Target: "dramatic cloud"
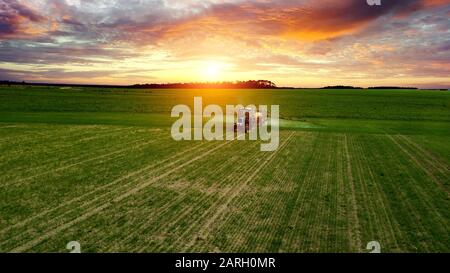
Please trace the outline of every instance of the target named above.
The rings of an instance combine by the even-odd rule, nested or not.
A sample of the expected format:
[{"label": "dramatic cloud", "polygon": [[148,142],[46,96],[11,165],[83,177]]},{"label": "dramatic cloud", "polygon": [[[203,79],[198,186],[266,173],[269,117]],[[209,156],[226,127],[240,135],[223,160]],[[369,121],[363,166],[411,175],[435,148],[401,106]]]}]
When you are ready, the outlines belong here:
[{"label": "dramatic cloud", "polygon": [[22,36],[29,34],[33,34],[36,30],[34,29],[33,25],[45,21],[45,18],[32,9],[27,6],[26,5],[15,0],[0,0],[0,38],[4,38]]},{"label": "dramatic cloud", "polygon": [[[33,0],[0,0],[0,78],[13,79],[106,83],[126,83],[156,81],[242,80],[265,77],[282,85],[315,86],[335,84],[375,85],[379,84],[432,86],[450,84],[449,75],[450,51],[450,0],[382,0],[382,6],[370,6],[363,0],[280,0],[276,1],[262,0],[205,0],[201,1],[149,0]],[[213,76],[208,71],[208,66],[220,71]]]}]

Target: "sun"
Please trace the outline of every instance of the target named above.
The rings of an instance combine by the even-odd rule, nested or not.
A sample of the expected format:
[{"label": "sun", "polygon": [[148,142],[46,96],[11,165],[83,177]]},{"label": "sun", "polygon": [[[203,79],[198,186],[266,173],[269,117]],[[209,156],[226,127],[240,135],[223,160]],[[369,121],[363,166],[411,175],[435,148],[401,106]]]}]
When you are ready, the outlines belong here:
[{"label": "sun", "polygon": [[202,75],[205,79],[206,80],[218,80],[222,74],[223,72],[224,66],[222,63],[214,61],[210,61],[205,63],[203,68],[202,71]]}]

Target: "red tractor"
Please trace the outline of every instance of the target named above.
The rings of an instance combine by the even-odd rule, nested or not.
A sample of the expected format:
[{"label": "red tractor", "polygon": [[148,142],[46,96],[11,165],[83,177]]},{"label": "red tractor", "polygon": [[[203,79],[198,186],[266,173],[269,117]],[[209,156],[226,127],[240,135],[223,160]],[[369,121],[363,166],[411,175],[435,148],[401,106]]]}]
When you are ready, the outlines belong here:
[{"label": "red tractor", "polygon": [[266,123],[266,120],[267,114],[261,112],[257,112],[255,109],[251,108],[242,108],[244,109],[239,109],[237,118],[237,122],[234,125],[234,131],[236,132],[241,131],[247,133],[252,130]]}]

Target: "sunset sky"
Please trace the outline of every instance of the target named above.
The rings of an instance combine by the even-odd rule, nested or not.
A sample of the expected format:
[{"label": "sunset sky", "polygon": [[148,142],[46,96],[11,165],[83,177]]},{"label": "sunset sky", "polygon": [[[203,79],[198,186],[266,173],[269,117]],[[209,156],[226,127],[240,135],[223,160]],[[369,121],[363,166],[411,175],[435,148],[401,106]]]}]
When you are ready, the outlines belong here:
[{"label": "sunset sky", "polygon": [[274,81],[279,86],[314,87],[343,84],[360,86],[393,85],[450,88],[450,0],[382,0],[382,6],[369,6],[365,0],[281,0],[277,1],[261,0],[246,1],[234,0],[97,0],[0,0],[0,80],[24,80],[32,82],[54,82],[108,84],[122,84],[265,79]]}]

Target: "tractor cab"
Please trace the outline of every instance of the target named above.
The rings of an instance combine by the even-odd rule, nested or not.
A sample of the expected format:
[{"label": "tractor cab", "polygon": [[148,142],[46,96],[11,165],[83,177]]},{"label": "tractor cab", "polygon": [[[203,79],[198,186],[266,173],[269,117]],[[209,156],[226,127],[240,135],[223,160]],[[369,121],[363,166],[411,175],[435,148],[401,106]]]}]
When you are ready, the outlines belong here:
[{"label": "tractor cab", "polygon": [[237,131],[241,131],[247,133],[252,130],[266,123],[266,119],[267,115],[266,113],[259,112],[252,108],[248,107],[247,108],[239,109],[237,118],[237,122],[234,125],[234,129],[237,133]]}]

